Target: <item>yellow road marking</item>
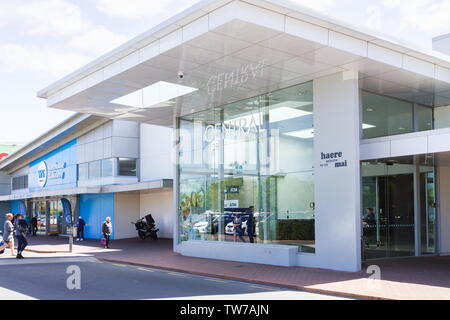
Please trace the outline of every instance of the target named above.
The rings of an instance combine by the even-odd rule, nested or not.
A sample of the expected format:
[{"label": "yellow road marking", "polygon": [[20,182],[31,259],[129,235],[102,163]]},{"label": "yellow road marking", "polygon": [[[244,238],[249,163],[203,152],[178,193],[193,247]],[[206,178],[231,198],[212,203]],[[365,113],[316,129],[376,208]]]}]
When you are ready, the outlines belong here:
[{"label": "yellow road marking", "polygon": [[138,270],[142,271],[151,272],[155,272],[155,270],[144,268],[138,268]]},{"label": "yellow road marking", "polygon": [[111,264],[118,267],[127,267],[127,265],[119,264]]},{"label": "yellow road marking", "polygon": [[249,286],[253,288],[268,290],[271,291],[278,291],[278,289],[271,288],[260,286],[254,285]]},{"label": "yellow road marking", "polygon": [[168,274],[170,275],[182,277],[186,277],[186,275],[178,273],[169,272]]},{"label": "yellow road marking", "polygon": [[204,278],[205,281],[209,281],[222,283],[226,283],[228,282],[224,280],[212,279],[208,278]]}]

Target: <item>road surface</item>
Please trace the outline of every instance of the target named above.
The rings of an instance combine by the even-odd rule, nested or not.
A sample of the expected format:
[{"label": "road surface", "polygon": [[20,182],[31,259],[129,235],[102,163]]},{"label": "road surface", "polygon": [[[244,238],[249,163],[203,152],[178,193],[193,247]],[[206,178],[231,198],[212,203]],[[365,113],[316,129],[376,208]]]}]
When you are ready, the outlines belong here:
[{"label": "road surface", "polygon": [[188,274],[108,262],[102,262],[88,256],[48,255],[26,253],[27,259],[19,260],[4,255],[0,255],[0,300],[34,299],[51,300],[72,300],[76,299],[91,300],[127,300],[150,299],[226,300],[334,300],[342,298],[250,283],[213,278]]}]

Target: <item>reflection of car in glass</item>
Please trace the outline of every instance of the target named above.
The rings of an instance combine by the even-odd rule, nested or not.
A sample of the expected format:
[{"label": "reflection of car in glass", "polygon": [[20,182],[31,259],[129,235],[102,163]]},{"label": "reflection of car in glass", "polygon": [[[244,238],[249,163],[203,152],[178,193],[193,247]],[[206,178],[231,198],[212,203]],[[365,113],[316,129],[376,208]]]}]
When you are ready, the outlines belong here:
[{"label": "reflection of car in glass", "polygon": [[200,222],[196,222],[193,226],[193,229],[198,231],[199,233],[203,234],[208,233],[208,231],[209,223],[206,221],[198,221]]},{"label": "reflection of car in glass", "polygon": [[[225,229],[225,233],[229,235],[234,235],[234,229],[233,222],[229,222],[226,226]],[[244,232],[244,235],[247,235],[247,221],[243,221],[242,224],[242,228]]]}]

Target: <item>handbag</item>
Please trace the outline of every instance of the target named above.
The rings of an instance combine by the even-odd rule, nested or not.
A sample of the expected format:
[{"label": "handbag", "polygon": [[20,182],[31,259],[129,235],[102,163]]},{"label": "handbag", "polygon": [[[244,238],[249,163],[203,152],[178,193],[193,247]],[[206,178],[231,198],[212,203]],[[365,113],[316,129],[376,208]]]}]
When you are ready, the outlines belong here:
[{"label": "handbag", "polygon": [[104,238],[103,237],[100,241],[100,242],[102,246],[106,246],[106,239]]}]

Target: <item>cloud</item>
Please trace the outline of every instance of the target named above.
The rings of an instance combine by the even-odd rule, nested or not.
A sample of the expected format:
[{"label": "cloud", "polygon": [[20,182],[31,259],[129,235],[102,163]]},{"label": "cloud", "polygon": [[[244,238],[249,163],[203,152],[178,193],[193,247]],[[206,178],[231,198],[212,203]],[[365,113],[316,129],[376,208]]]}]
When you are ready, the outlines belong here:
[{"label": "cloud", "polygon": [[442,33],[450,31],[450,21],[449,17],[450,7],[450,1],[446,0],[409,0],[406,4],[404,0],[382,0],[381,3],[384,8],[389,9],[395,9],[399,11],[400,17],[398,24],[398,31],[413,30],[424,32],[431,32]]},{"label": "cloud", "polygon": [[336,1],[334,0],[290,0],[293,2],[304,6],[318,11],[325,11],[334,5]]},{"label": "cloud", "polygon": [[0,69],[4,72],[9,72],[9,73],[25,71],[29,74],[33,72],[56,75],[62,75],[81,67],[83,65],[88,61],[88,57],[78,54],[62,52],[55,49],[36,47],[38,46],[25,46],[11,43],[9,44],[0,44]]},{"label": "cloud", "polygon": [[110,16],[130,19],[137,18],[153,17],[170,14],[175,14],[196,3],[200,0],[157,0],[159,1],[150,0],[98,0],[97,5],[99,11]]},{"label": "cloud", "polygon": [[16,1],[10,0],[2,0],[0,3],[0,25],[12,26],[16,28],[24,28],[28,33],[36,35],[72,35],[83,31],[87,29],[89,25],[89,21],[83,17],[81,9],[77,5],[71,4],[63,0],[20,0]]},{"label": "cloud", "polygon": [[129,18],[139,18],[157,15],[164,12],[168,8],[167,1],[134,0],[98,0],[98,10],[105,14],[116,17]]},{"label": "cloud", "polygon": [[128,40],[126,36],[115,33],[106,28],[101,26],[90,29],[81,34],[74,37],[69,41],[69,45],[74,48],[79,50],[86,51],[98,55],[103,54],[113,49]]}]

